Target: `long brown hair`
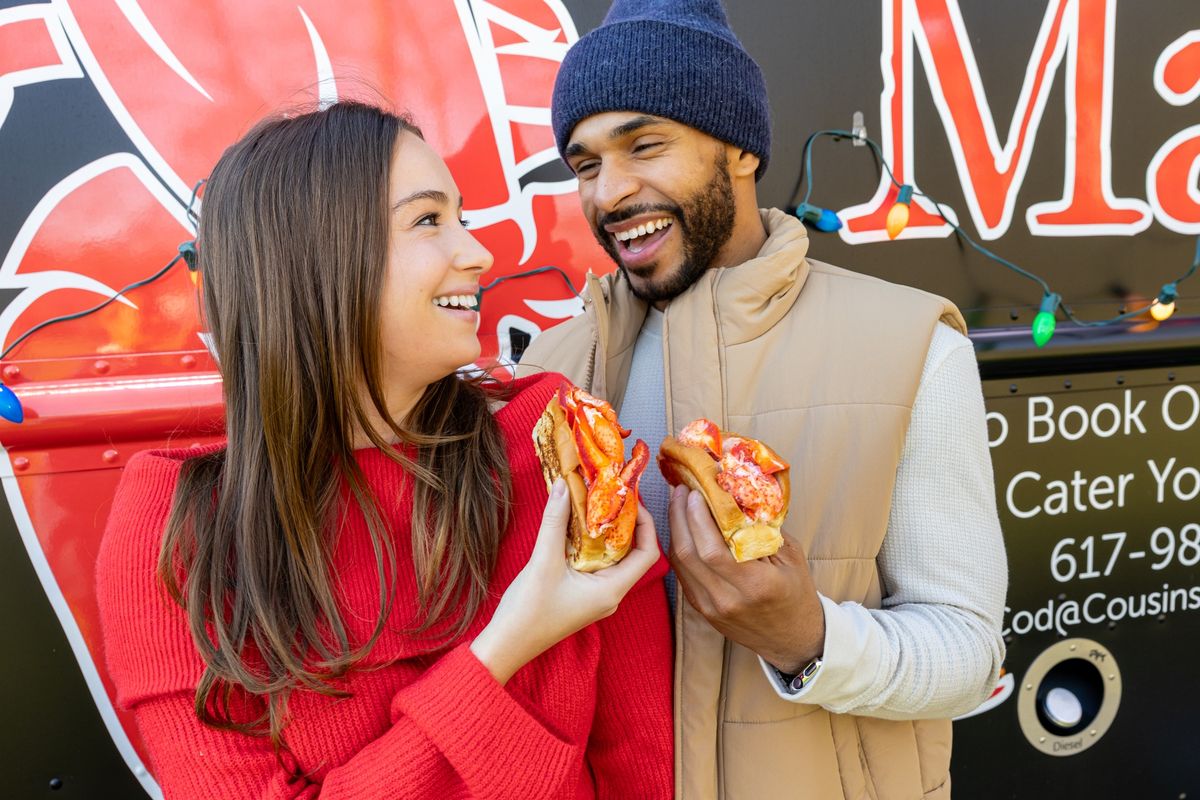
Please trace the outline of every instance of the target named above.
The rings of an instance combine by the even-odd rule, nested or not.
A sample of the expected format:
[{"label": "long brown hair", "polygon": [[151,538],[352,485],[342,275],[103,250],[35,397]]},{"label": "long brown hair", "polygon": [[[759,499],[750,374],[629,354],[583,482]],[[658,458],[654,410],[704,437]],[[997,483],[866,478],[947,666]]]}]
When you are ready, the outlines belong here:
[{"label": "long brown hair", "polygon": [[[406,468],[413,487],[412,551],[419,593],[413,634],[451,638],[461,634],[485,599],[500,537],[509,517],[509,476],[502,437],[488,409],[489,395],[481,383],[450,375],[430,385],[406,420],[393,420],[387,411],[381,377],[380,304],[388,240],[388,187],[392,154],[401,130],[421,135],[410,120],[365,104],[341,101],[321,111],[266,119],[223,154],[206,184],[197,242],[204,308],[223,378],[227,442],[225,450],[186,461],[181,472],[159,562],[159,577],[187,613],[193,638],[206,666],[194,698],[197,716],[212,726],[268,735],[280,747],[289,691],[300,688],[338,695],[332,683],[368,651],[380,635],[392,605],[396,562],[393,541],[353,453],[355,431],[364,431],[376,447]],[[368,641],[351,642],[338,607],[329,563],[344,485],[368,524],[379,578],[379,617]],[[369,422],[369,403],[406,448],[393,447]]]}]

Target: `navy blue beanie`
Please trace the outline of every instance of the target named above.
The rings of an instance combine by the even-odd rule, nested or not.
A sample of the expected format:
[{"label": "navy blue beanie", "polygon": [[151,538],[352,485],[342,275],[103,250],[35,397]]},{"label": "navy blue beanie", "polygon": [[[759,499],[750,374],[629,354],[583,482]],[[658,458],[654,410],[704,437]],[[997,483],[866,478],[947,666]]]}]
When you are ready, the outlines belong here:
[{"label": "navy blue beanie", "polygon": [[758,64],[747,53],[730,28],[720,0],[615,0],[601,26],[579,39],[566,54],[556,78],[552,104],[552,123],[559,152],[563,151],[576,124],[590,115],[612,111],[634,111],[672,119],[756,154],[760,159],[756,180],[766,171],[770,153],[770,119],[765,82]]}]

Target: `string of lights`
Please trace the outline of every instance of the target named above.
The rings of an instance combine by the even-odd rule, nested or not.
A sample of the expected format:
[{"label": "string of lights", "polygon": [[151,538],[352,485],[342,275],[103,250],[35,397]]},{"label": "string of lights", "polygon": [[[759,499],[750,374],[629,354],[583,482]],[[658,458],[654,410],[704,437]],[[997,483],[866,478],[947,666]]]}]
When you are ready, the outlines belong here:
[{"label": "string of lights", "polygon": [[[1110,325],[1149,313],[1154,320],[1165,321],[1175,312],[1179,284],[1193,276],[1200,267],[1200,237],[1197,237],[1196,254],[1190,266],[1180,277],[1163,285],[1157,296],[1150,304],[1101,320],[1081,320],[1045,279],[982,246],[953,221],[936,199],[896,179],[879,145],[868,137],[850,131],[831,129],[813,132],[806,140],[803,151],[803,166],[790,199],[794,201],[803,186],[805,195],[799,203],[789,207],[789,211],[818,230],[835,233],[844,224],[834,211],[812,204],[812,152],[815,141],[821,137],[862,142],[870,148],[897,191],[897,197],[886,218],[885,227],[890,239],[895,240],[908,225],[912,197],[924,198],[932,204],[940,217],[962,241],[984,256],[1039,286],[1044,294],[1031,327],[1032,338],[1038,347],[1044,346],[1054,335],[1059,310],[1073,324],[1089,327]],[[97,305],[81,311],[44,320],[25,331],[0,352],[0,361],[4,360],[15,348],[35,333],[50,325],[87,316],[104,308],[126,293],[160,279],[180,260],[185,261],[194,284],[198,284],[197,258],[194,240],[180,244],[176,256],[150,276],[127,285]],[[557,266],[545,266],[499,277],[480,288],[477,298],[481,306],[483,294],[507,281],[553,272],[558,274],[576,297],[582,297],[567,273]],[[9,387],[0,382],[0,417],[16,423],[23,422],[24,412],[19,400]],[[194,226],[199,223],[194,207],[203,179],[194,186],[185,213]]]},{"label": "string of lights", "polygon": [[962,241],[987,258],[1039,285],[1043,293],[1039,309],[1030,328],[1036,346],[1041,347],[1048,343],[1055,332],[1059,309],[1070,322],[1078,326],[1091,327],[1111,325],[1148,314],[1157,321],[1165,321],[1175,312],[1179,284],[1191,277],[1200,267],[1200,237],[1197,237],[1196,254],[1188,269],[1179,277],[1163,285],[1155,299],[1147,305],[1101,320],[1081,320],[1058,292],[1053,291],[1045,279],[982,246],[949,217],[940,203],[928,194],[916,192],[913,186],[897,180],[879,145],[868,137],[850,131],[833,129],[814,132],[806,140],[803,151],[803,166],[790,199],[794,201],[803,186],[805,190],[803,200],[788,209],[802,220],[823,232],[835,232],[843,226],[842,220],[831,210],[812,204],[812,150],[816,139],[826,137],[836,141],[848,139],[864,143],[870,148],[891,182],[898,190],[897,198],[887,214],[885,226],[889,239],[895,240],[908,224],[912,197],[925,198],[936,208],[938,215]]}]

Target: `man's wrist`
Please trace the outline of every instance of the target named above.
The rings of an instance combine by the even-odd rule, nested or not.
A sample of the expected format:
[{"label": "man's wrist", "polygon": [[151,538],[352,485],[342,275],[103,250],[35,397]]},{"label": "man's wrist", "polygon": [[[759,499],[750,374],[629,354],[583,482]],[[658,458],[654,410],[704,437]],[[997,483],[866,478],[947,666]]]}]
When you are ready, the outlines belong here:
[{"label": "man's wrist", "polygon": [[765,659],[783,674],[795,675],[801,672],[812,661],[823,657],[825,646],[826,627],[823,604],[819,604],[816,619],[809,622],[802,642],[791,652],[786,653],[764,654]]},{"label": "man's wrist", "polygon": [[819,656],[812,658],[802,669],[795,673],[781,674],[781,678],[784,684],[790,692],[797,693],[802,691],[815,680],[823,664],[823,659]]}]

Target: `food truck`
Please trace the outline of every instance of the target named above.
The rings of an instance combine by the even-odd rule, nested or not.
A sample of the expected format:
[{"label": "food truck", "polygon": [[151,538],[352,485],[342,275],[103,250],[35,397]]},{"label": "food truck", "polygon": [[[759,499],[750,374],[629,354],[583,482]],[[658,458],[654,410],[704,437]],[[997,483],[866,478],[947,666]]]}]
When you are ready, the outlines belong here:
[{"label": "food truck", "polygon": [[[1191,0],[1031,0],[867,0],[853,4],[741,0],[727,3],[732,27],[763,68],[771,97],[774,146],[759,199],[808,219],[813,257],[949,297],[968,318],[983,380],[996,491],[1011,573],[1004,627],[1008,661],[991,698],[955,723],[953,774],[956,796],[974,798],[1200,797],[1200,767],[1192,751],[1195,662],[1200,625],[1200,277],[1194,277],[1200,228],[1200,8]],[[533,337],[581,311],[584,275],[613,269],[579,212],[574,179],[554,148],[548,103],[556,69],[569,45],[604,18],[606,0],[464,0],[367,2],[0,0],[0,461],[5,507],[0,513],[0,688],[8,797],[161,797],[132,719],[114,704],[95,601],[94,562],[121,467],[140,449],[217,442],[222,430],[221,379],[209,347],[187,251],[203,196],[192,196],[224,148],[264,114],[357,97],[409,110],[462,186],[475,233],[497,258],[482,293],[481,365],[505,377]],[[908,219],[898,230],[893,210],[900,203]]]}]

